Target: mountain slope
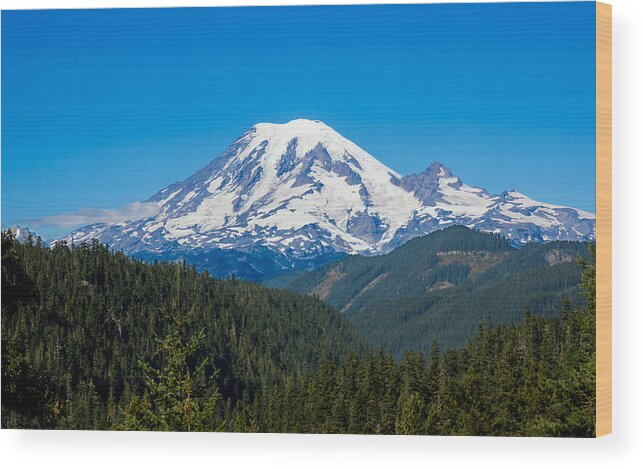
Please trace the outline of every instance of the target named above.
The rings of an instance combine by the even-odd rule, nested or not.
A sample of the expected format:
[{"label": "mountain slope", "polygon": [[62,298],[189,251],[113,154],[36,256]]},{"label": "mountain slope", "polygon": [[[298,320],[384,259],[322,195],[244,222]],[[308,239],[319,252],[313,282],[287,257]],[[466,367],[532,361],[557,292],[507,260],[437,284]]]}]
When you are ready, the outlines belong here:
[{"label": "mountain slope", "polygon": [[[218,277],[234,273],[228,266],[245,264],[237,269],[245,278],[260,279],[291,268],[311,269],[338,255],[349,254],[375,255],[388,252],[411,239],[451,225],[463,225],[502,234],[515,243],[537,241],[594,239],[595,219],[593,214],[576,209],[537,202],[515,191],[495,195],[465,184],[440,163],[434,163],[423,173],[403,177],[322,122],[298,119],[284,124],[257,124],[237,140],[220,156],[189,178],[166,187],[146,201],[156,212],[151,217],[109,225],[97,224],[77,230],[64,240],[80,242],[96,238],[113,248],[141,258],[191,259]],[[221,262],[200,261],[209,255]]]},{"label": "mountain slope", "polygon": [[401,354],[408,350],[428,351],[434,339],[446,347],[459,347],[474,335],[479,323],[488,319],[496,323],[520,321],[527,307],[536,314],[557,315],[563,298],[578,301],[578,281],[580,269],[576,262],[577,256],[587,256],[587,244],[575,242],[531,243],[521,249],[516,249],[500,236],[474,231],[461,226],[454,226],[413,240],[385,255],[369,257],[351,256],[278,285],[275,279],[271,285],[316,296],[347,315],[362,334],[377,345]]}]

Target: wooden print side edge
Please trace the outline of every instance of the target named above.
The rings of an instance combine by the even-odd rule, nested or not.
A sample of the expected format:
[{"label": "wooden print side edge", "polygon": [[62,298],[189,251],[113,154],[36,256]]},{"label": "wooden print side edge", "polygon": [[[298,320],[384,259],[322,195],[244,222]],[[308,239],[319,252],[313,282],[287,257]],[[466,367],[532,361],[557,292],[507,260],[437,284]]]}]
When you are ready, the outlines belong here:
[{"label": "wooden print side edge", "polygon": [[596,291],[596,437],[612,433],[612,163],[611,158],[612,152],[612,5],[596,2],[596,204],[597,208],[596,231]]}]

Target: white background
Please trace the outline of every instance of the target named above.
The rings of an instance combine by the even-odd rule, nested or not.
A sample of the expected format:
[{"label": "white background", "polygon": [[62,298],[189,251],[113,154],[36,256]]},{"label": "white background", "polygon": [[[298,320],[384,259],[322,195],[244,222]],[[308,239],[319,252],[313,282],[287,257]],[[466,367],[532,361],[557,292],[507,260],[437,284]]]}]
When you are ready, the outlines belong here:
[{"label": "white background", "polygon": [[[643,73],[643,3],[639,0],[612,0],[613,12],[614,140],[613,144],[614,286],[613,317],[614,379],[613,434],[597,440],[448,437],[408,437],[212,434],[156,434],[150,433],[26,431],[4,430],[0,432],[0,467],[70,467],[115,468],[137,466],[142,467],[298,467],[310,468],[363,467],[466,467],[485,468],[575,467],[594,468],[643,467],[643,444],[642,419],[643,369],[642,360],[643,309],[641,305],[641,249],[643,186],[641,136],[643,132],[642,103]],[[403,3],[392,1],[327,1],[302,0],[288,1],[192,1],[182,4],[175,0],[121,0],[49,1],[13,0],[0,2],[1,9],[178,6],[344,3]]]}]

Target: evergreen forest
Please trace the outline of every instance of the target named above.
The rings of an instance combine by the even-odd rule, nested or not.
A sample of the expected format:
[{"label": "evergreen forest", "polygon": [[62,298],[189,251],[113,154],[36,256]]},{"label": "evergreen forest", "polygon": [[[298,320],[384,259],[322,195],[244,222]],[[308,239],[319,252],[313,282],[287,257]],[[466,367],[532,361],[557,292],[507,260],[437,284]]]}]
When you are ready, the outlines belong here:
[{"label": "evergreen forest", "polygon": [[[489,318],[478,321],[471,336],[458,348],[432,340],[429,350],[406,351],[404,355],[372,343],[347,316],[315,296],[285,291],[235,279],[217,279],[185,263],[147,263],[127,257],[96,242],[74,246],[59,243],[49,249],[38,238],[19,243],[10,232],[2,232],[2,428],[397,434],[549,436],[584,437],[595,436],[595,275],[592,244],[575,265],[578,298],[560,301],[557,314],[535,314],[527,308],[516,312],[513,321],[495,323]],[[500,241],[488,248],[504,257],[505,248]]]}]

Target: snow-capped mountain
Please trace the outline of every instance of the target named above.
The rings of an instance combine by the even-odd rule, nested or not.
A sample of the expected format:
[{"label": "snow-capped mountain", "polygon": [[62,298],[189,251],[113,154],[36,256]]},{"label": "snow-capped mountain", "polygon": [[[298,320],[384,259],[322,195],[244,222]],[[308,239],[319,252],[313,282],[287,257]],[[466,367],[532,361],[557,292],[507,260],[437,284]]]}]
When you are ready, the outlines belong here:
[{"label": "snow-capped mountain", "polygon": [[464,225],[468,227],[501,234],[513,244],[523,244],[527,242],[544,242],[558,240],[583,241],[595,239],[595,214],[574,208],[535,201],[527,196],[515,190],[506,191],[499,195],[492,195],[483,189],[466,185],[447,168],[439,163],[432,163],[424,172],[404,177],[400,181],[400,186],[411,192],[422,202],[422,206],[416,210],[411,221],[396,233],[396,241],[398,246],[414,236],[422,235],[440,228],[452,225]]},{"label": "snow-capped mountain", "polygon": [[[283,124],[257,124],[237,140],[221,155],[192,176],[165,188],[145,202],[159,207],[154,216],[110,225],[96,224],[77,230],[65,238],[69,242],[81,242],[95,238],[115,249],[144,257],[181,258],[187,256],[192,260],[210,256],[211,264],[232,253],[223,264],[245,263],[262,274],[343,253],[379,254],[389,251],[411,238],[454,224],[500,233],[516,242],[593,239],[595,235],[595,215],[577,209],[537,202],[515,191],[493,196],[482,189],[466,185],[439,163],[433,163],[422,173],[403,177],[322,122],[299,119]],[[270,259],[271,267],[256,267],[253,252]]]},{"label": "snow-capped mountain", "polygon": [[8,230],[14,235],[15,239],[23,243],[27,241],[31,236],[31,239],[35,241],[39,236],[33,232],[28,228],[17,225],[13,225]]}]

